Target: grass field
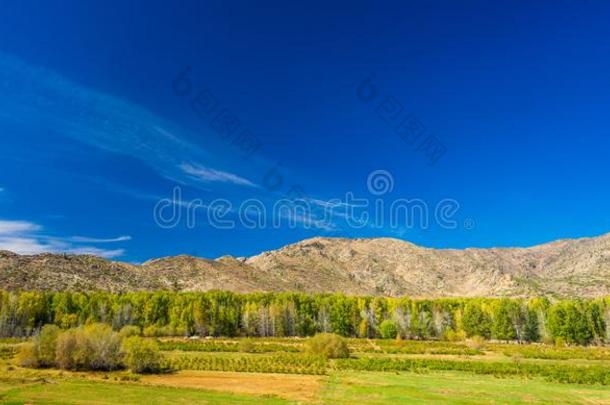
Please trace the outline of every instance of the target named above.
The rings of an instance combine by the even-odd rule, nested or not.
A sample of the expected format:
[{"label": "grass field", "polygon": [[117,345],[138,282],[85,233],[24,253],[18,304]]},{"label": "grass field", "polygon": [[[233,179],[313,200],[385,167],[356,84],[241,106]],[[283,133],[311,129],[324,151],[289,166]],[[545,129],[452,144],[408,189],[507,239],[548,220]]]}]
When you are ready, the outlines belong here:
[{"label": "grass field", "polygon": [[[603,376],[610,375],[610,360],[608,348],[561,348],[504,344],[488,344],[483,347],[469,347],[461,343],[433,342],[404,342],[349,339],[353,359],[337,361],[314,358],[300,353],[303,339],[256,339],[251,353],[240,353],[235,347],[239,339],[221,339],[192,341],[184,339],[164,339],[161,344],[168,362],[181,366],[169,373],[156,375],[135,375],[126,371],[110,372],[69,372],[50,369],[34,370],[17,367],[12,356],[22,343],[18,341],[0,342],[0,402],[14,404],[37,403],[107,404],[224,403],[338,403],[351,404],[357,402],[379,404],[393,403],[508,404],[530,403],[563,404],[610,404],[610,388]],[[594,371],[593,378],[580,384],[571,383],[572,373],[581,376]],[[370,371],[381,366],[384,371]],[[489,373],[489,365],[497,370]]]}]

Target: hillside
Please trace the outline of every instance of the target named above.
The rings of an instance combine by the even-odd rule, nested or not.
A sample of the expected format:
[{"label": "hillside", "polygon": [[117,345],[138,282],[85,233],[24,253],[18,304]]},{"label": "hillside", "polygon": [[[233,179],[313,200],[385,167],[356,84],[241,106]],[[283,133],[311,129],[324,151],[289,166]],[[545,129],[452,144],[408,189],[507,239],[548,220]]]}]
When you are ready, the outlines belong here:
[{"label": "hillside", "polygon": [[313,238],[244,259],[227,256],[214,260],[182,255],[157,259],[138,265],[116,262],[85,255],[42,254],[29,256],[0,251],[0,282],[3,289],[72,290],[89,291],[101,289],[115,292],[156,289],[190,291],[222,289],[240,292],[265,291],[343,292],[349,294],[366,294],[396,296],[403,295],[422,297],[475,296],[528,296],[539,295],[565,297],[575,296],[592,297],[610,294],[610,233],[599,237],[557,241],[528,248],[457,249],[434,249],[421,247],[401,240],[385,238],[369,239]]}]

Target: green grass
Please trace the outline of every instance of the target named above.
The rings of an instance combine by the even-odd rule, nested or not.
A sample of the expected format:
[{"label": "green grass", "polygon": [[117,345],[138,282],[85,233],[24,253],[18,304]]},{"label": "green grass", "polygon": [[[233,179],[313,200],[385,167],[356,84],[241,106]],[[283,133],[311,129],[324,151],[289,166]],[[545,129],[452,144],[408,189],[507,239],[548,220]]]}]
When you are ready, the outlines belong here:
[{"label": "green grass", "polygon": [[525,403],[542,404],[555,404],[610,403],[610,391],[607,387],[595,386],[582,386],[548,382],[538,379],[500,379],[490,376],[471,375],[454,372],[442,372],[422,374],[410,373],[351,372],[340,372],[332,375],[328,384],[322,392],[322,399],[325,403],[344,404],[360,403],[375,404],[425,404],[432,403],[455,404],[521,404]]},{"label": "green grass", "polygon": [[[219,339],[191,342],[184,339],[163,339],[165,361],[176,370],[207,370],[211,373],[234,372],[258,373],[266,379],[273,373],[281,382],[302,373],[323,375],[312,392],[318,393],[319,403],[415,404],[422,403],[474,404],[485,403],[519,404],[525,403],[568,404],[584,403],[595,404],[610,404],[610,384],[610,369],[610,347],[574,347],[560,348],[542,345],[487,344],[474,352],[463,343],[350,339],[349,344],[354,352],[351,359],[329,361],[302,353],[285,353],[301,350],[304,340],[283,338],[269,339],[253,339],[256,353],[235,352],[240,339]],[[0,343],[0,403],[140,404],[193,403],[287,403],[283,399],[273,396],[256,396],[271,392],[265,388],[244,394],[207,390],[213,386],[204,385],[202,389],[146,385],[146,381],[125,371],[111,373],[109,378],[102,373],[70,373],[51,369],[37,370],[17,367],[14,355],[21,344],[20,340]],[[283,391],[274,390],[276,394],[283,397]]]},{"label": "green grass", "polygon": [[284,404],[289,402],[280,399],[257,396],[238,395],[234,394],[193,389],[150,386],[132,383],[124,383],[98,382],[74,379],[66,379],[51,383],[41,382],[24,383],[4,382],[0,383],[0,402],[6,404],[23,404],[27,403],[46,404],[184,404],[247,404],[251,403],[272,404]]},{"label": "green grass", "polygon": [[[332,374],[319,396],[320,403],[331,404],[351,404],[356,403],[379,404],[426,404],[430,403],[447,404],[573,404],[592,403],[601,404],[610,403],[610,390],[600,386],[582,386],[547,382],[539,379],[500,379],[489,376],[474,376],[452,372],[439,372],[423,374],[412,373],[354,372],[338,372]],[[124,383],[93,381],[76,378],[61,378],[27,382],[5,379],[0,382],[0,402],[6,404],[23,404],[27,403],[46,404],[187,404],[195,403],[208,404],[243,404],[248,403],[277,404],[290,403],[281,399],[267,396],[251,396],[184,388],[175,388],[145,385],[138,383]]]}]

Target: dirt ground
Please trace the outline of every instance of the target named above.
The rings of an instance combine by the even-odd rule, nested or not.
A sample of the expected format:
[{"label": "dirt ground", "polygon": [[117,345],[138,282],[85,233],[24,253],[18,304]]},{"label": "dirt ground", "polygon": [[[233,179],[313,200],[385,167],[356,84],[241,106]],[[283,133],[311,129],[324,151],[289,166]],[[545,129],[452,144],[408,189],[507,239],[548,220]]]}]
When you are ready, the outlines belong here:
[{"label": "dirt ground", "polygon": [[142,377],[141,382],[147,384],[181,387],[196,388],[245,394],[268,395],[274,395],[280,398],[299,401],[314,401],[324,381],[324,377],[318,376],[301,375],[242,373],[206,371],[181,371],[174,374],[160,375],[148,375]]}]

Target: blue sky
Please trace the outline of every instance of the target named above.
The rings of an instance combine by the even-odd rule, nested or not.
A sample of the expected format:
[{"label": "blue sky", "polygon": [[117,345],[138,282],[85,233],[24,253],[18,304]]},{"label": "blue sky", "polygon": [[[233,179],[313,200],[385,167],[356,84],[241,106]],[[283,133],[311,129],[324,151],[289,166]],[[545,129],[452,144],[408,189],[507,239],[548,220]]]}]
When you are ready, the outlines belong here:
[{"label": "blue sky", "polygon": [[[301,5],[278,2],[125,2],[62,2],[61,6],[43,2],[5,1],[0,12],[0,248],[28,254],[45,251],[96,254],[137,263],[154,257],[184,253],[208,257],[250,255],[313,236],[396,237],[429,247],[527,246],[555,239],[599,235],[610,231],[610,190],[608,186],[610,133],[610,4],[603,2],[515,2],[500,6],[491,2],[324,2]],[[370,201],[369,212],[380,200],[386,209],[396,200],[405,199],[426,204],[429,222],[368,222],[356,228],[347,221],[347,194]],[[242,202],[256,200],[267,209],[296,190],[315,209],[306,216],[288,212],[279,216],[295,223],[250,227],[238,220]],[[170,205],[183,216],[171,226],[160,226],[154,215],[178,186],[182,200]],[[369,174],[381,173],[391,182],[380,195],[370,192]],[[210,210],[228,206],[222,218],[237,224],[229,230],[210,222]],[[450,201],[451,226],[434,218],[433,211],[442,202]],[[410,142],[401,131],[405,122],[417,126],[417,141]],[[363,81],[369,79],[374,93],[361,93]],[[331,204],[336,209],[321,221],[320,215]],[[188,206],[197,208],[189,224]]]}]

